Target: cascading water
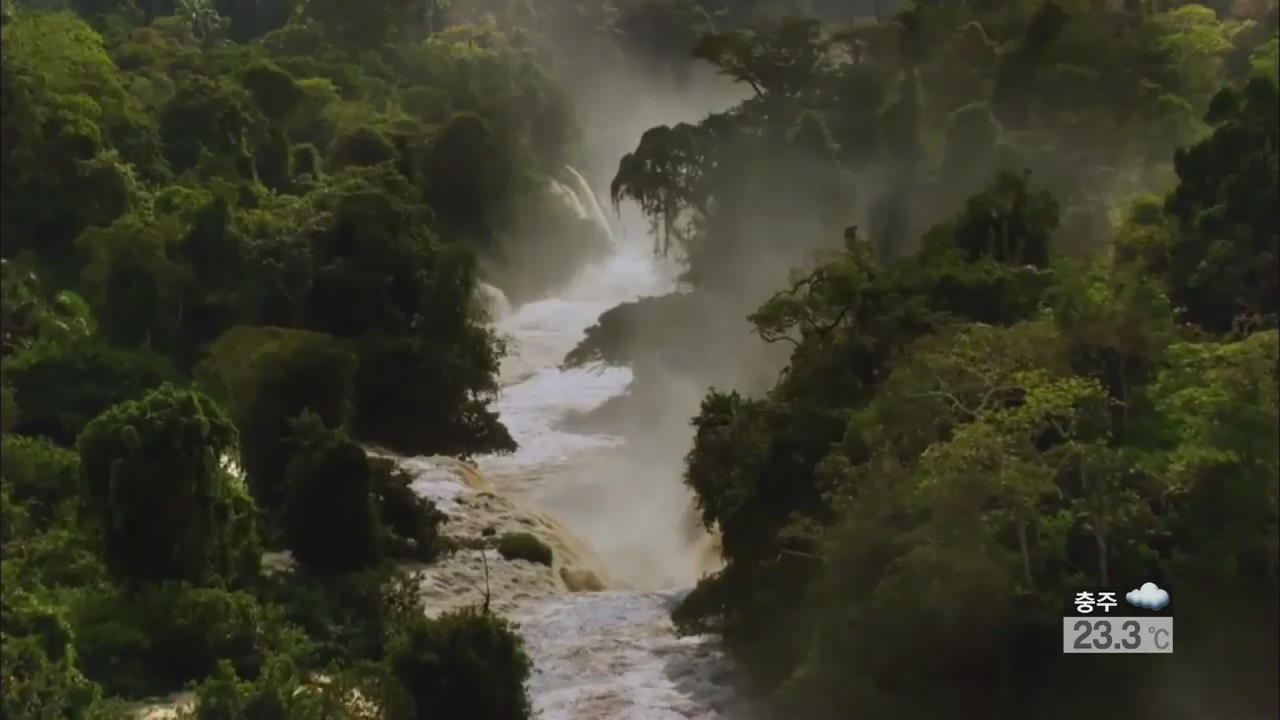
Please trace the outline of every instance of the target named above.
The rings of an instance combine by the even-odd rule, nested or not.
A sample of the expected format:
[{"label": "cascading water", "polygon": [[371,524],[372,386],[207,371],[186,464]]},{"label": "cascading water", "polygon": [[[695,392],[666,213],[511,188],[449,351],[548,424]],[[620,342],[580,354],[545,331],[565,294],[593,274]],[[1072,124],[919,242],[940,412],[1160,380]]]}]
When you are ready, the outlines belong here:
[{"label": "cascading water", "polygon": [[[514,454],[478,458],[479,472],[498,494],[541,509],[590,550],[579,550],[572,561],[593,564],[612,588],[602,592],[574,593],[542,587],[505,591],[503,608],[519,625],[534,666],[529,688],[536,715],[543,720],[670,720],[696,718],[739,720],[753,714],[734,689],[732,668],[710,636],[677,637],[669,616],[674,601],[707,569],[705,544],[689,536],[688,519],[691,497],[680,481],[678,449],[664,462],[632,457],[622,437],[568,431],[559,425],[570,413],[590,410],[625,391],[633,376],[629,369],[616,367],[561,368],[560,363],[602,312],[619,303],[673,290],[672,274],[647,249],[616,246],[613,255],[583,271],[559,296],[525,304],[496,319],[496,327],[511,343],[500,374],[504,388],[495,408],[520,446]],[[511,574],[498,579],[502,583],[537,582]],[[440,495],[442,490],[423,486],[425,494]],[[594,201],[584,180],[582,194]],[[491,512],[474,506],[459,511]],[[524,572],[526,563],[509,563]]]},{"label": "cascading water", "polygon": [[618,243],[612,228],[595,194],[590,185],[577,169],[566,164],[565,169],[574,179],[578,187],[578,192],[585,205],[590,208],[592,218],[601,229],[612,245],[616,247]]},{"label": "cascading water", "polygon": [[549,192],[561,200],[569,211],[582,220],[594,221],[583,202],[574,189],[553,178],[547,178],[547,185]]},{"label": "cascading water", "polygon": [[477,298],[481,304],[490,320],[494,322],[500,322],[510,315],[512,309],[506,294],[500,289],[486,282],[478,282],[476,290]]}]

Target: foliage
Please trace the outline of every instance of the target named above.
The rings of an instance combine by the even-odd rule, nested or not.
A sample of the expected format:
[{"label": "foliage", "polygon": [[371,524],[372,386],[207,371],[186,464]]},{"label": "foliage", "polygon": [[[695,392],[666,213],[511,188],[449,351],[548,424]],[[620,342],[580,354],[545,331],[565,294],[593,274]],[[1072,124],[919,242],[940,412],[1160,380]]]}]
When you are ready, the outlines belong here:
[{"label": "foliage", "polygon": [[397,698],[393,685],[378,668],[359,667],[343,671],[335,677],[328,677],[324,683],[307,683],[306,678],[287,657],[274,657],[255,680],[240,680],[230,663],[220,662],[216,670],[196,688],[197,706],[184,720],[253,720],[257,718],[278,718],[282,720],[354,720],[366,716],[368,706],[376,707],[385,712],[395,712]]},{"label": "foliage", "polygon": [[226,660],[247,676],[256,676],[271,654],[297,651],[300,643],[297,632],[281,622],[278,609],[266,606],[248,592],[194,587],[176,582],[151,585],[134,595],[97,589],[84,593],[73,603],[72,616],[77,631],[75,641],[79,662],[85,673],[113,692],[133,697],[165,693],[188,681],[202,678],[213,672],[220,661]]},{"label": "foliage", "polygon": [[377,47],[390,38],[397,27],[411,20],[411,5],[401,0],[379,0],[357,8],[339,0],[317,0],[306,5],[307,15],[316,21],[333,40],[355,50],[360,50]]},{"label": "foliage", "polygon": [[502,557],[511,560],[521,560],[548,565],[552,563],[552,549],[532,534],[524,532],[503,534],[497,541],[497,548]]},{"label": "foliage", "polygon": [[[1277,616],[1226,598],[1276,596],[1277,481],[1272,436],[1277,431],[1275,330],[1269,330],[1278,300],[1237,279],[1212,285],[1228,292],[1253,292],[1251,325],[1219,312],[1213,324],[1192,313],[1214,305],[1186,303],[1180,318],[1173,303],[1190,296],[1173,249],[1274,274],[1274,259],[1244,240],[1212,246],[1183,229],[1196,186],[1229,192],[1210,174],[1275,164],[1255,157],[1265,142],[1226,145],[1217,130],[1205,144],[1176,155],[1181,182],[1164,202],[1140,201],[1120,231],[1115,256],[1082,263],[1063,258],[1054,248],[1059,206],[1051,195],[1008,173],[965,202],[954,219],[925,233],[917,256],[879,263],[854,230],[846,234],[846,248],[797,278],[751,316],[762,339],[793,345],[790,362],[769,394],[759,398],[713,391],[703,401],[685,471],[706,525],[720,530],[727,567],[699,583],[675,614],[686,628],[715,627],[787,717],[846,718],[852,708],[872,717],[1133,715],[1150,706],[1149,688],[1197,685],[1201,691],[1175,693],[1194,712],[1267,713],[1271,642],[1258,642],[1251,627],[1277,628]],[[1085,665],[1061,663],[1053,645],[1062,599],[1077,587],[1118,585],[1140,576],[1179,588],[1181,605],[1240,618],[1212,639],[1207,624],[1192,623],[1181,638],[1217,660],[1136,667],[1105,661]],[[1272,212],[1239,190],[1207,200],[1217,212],[1242,202],[1237,228],[1266,234]],[[1209,121],[1243,117],[1244,97],[1224,90],[1210,109]],[[1274,85],[1254,79],[1246,92],[1274,98]],[[1093,702],[1084,688],[1108,687],[1106,707]],[[1217,162],[1187,160],[1217,151]]]},{"label": "foliage", "polygon": [[[108,223],[128,208],[134,172],[129,163],[147,171],[158,169],[154,127],[125,89],[121,74],[111,61],[98,34],[71,12],[21,14],[3,28],[5,101],[2,122],[5,139],[3,170],[5,177],[3,224],[7,238],[4,254],[8,259],[20,252],[32,251],[59,274],[67,272],[70,246],[76,235],[90,224]],[[56,198],[67,191],[82,198],[78,203],[59,203]]]},{"label": "foliage", "polygon": [[285,120],[297,107],[301,100],[301,92],[293,77],[270,62],[264,61],[249,66],[239,73],[240,83],[248,89],[259,110],[269,121],[278,122]]},{"label": "foliage", "polygon": [[45,436],[64,445],[70,445],[91,419],[115,404],[136,398],[175,376],[172,366],[160,356],[144,351],[129,351],[113,348],[96,339],[84,339],[66,343],[44,342],[5,359],[3,367],[7,386],[12,388],[20,416],[14,427],[16,432]]},{"label": "foliage", "polygon": [[[309,5],[297,18],[289,4],[152,0],[128,4],[79,0],[60,12],[32,3],[4,5],[0,116],[3,219],[3,485],[1,489],[5,717],[124,717],[120,697],[163,694],[200,680],[204,717],[354,717],[347,695],[355,689],[392,711],[399,689],[380,663],[387,638],[417,601],[384,565],[347,574],[387,556],[429,561],[439,552],[440,513],[390,463],[366,458],[355,438],[413,451],[466,453],[515,446],[490,408],[502,347],[474,307],[478,267],[516,263],[554,244],[582,254],[591,231],[565,222],[565,207],[547,200],[542,176],[560,169],[571,153],[573,115],[549,75],[523,49],[477,50],[465,34],[423,45],[410,8]],[[258,574],[257,533],[290,539],[304,562],[317,567],[342,553],[307,553],[301,534],[329,542],[333,525],[353,530],[355,559],[285,592]],[[449,208],[448,153],[461,148],[473,162],[458,179],[468,204]],[[551,273],[528,280],[533,294],[564,278]],[[359,52],[385,40],[397,42],[381,56]],[[291,427],[302,415],[311,430],[296,442]],[[485,131],[481,142],[468,145],[471,118]],[[309,674],[317,669],[333,680],[321,689]],[[316,518],[324,507],[339,513],[330,524]],[[190,372],[202,391],[181,387]],[[243,465],[256,506],[237,473]],[[333,487],[356,492],[350,504]]]},{"label": "foliage", "polygon": [[1162,264],[1173,303],[1185,309],[1187,319],[1217,333],[1229,329],[1240,315],[1251,318],[1268,315],[1280,302],[1280,280],[1272,270],[1278,262],[1276,238],[1280,237],[1280,211],[1270,199],[1278,188],[1275,168],[1280,167],[1276,84],[1274,79],[1258,77],[1250,81],[1242,92],[1228,87],[1213,97],[1206,120],[1215,126],[1212,136],[1176,154],[1175,163],[1180,183],[1168,200],[1168,210],[1178,223]]},{"label": "foliage", "polygon": [[383,531],[381,543],[385,553],[390,557],[410,558],[421,561],[432,561],[442,550],[439,530],[446,517],[431,500],[420,495],[411,487],[412,476],[396,467],[392,460],[370,457],[369,462],[372,474],[372,491],[376,499],[378,517]]},{"label": "foliage", "polygon": [[240,460],[258,507],[272,514],[278,511],[286,493],[288,467],[297,450],[290,423],[307,411],[329,428],[345,427],[351,415],[352,385],[357,360],[341,343],[322,333],[288,329],[239,327],[229,330],[210,347],[207,359],[197,368],[196,375],[201,385],[223,400],[239,430]]},{"label": "foliage", "polygon": [[101,689],[87,680],[77,668],[72,630],[58,607],[43,602],[38,598],[15,587],[6,586],[0,616],[0,630],[3,634],[2,662],[5,680],[0,698],[0,706],[6,718],[86,718]]},{"label": "foliage", "polygon": [[[1170,175],[1172,150],[1194,137],[1199,109],[1226,76],[1222,57],[1268,39],[1266,33],[1245,32],[1251,25],[1191,3],[1156,14],[1144,22],[1124,12],[1074,3],[951,6],[929,2],[887,21],[840,28],[804,18],[709,33],[699,43],[697,53],[756,94],[728,112],[714,113],[699,123],[653,127],[620,163],[613,184],[614,200],[633,199],[653,218],[663,244],[682,253],[689,283],[735,299],[743,312],[759,303],[759,287],[778,287],[786,278],[761,274],[760,267],[801,266],[821,243],[852,223],[869,229],[879,258],[887,261],[908,252],[923,230],[949,217],[996,172],[1029,170],[1058,201],[1066,252],[1091,250],[1107,232],[1108,218],[1135,189],[1161,187]],[[807,116],[827,131],[828,143],[804,143],[795,129]]]},{"label": "foliage", "polygon": [[393,161],[397,156],[396,150],[389,140],[376,130],[366,127],[359,127],[335,138],[333,145],[329,150],[330,170],[337,171],[350,166],[365,167]]},{"label": "foliage", "polygon": [[102,533],[104,560],[114,575],[129,582],[183,580],[201,583],[217,578],[231,583],[256,570],[259,550],[253,516],[254,506],[242,482],[225,467],[225,458],[236,449],[236,430],[227,417],[206,395],[165,384],[142,398],[112,407],[88,424],[78,440],[83,503]]},{"label": "foliage", "polygon": [[411,717],[422,719],[438,716],[453,717],[463,716],[486,720],[522,719],[529,717],[530,710],[524,687],[530,664],[518,637],[507,623],[499,618],[472,610],[448,613],[434,620],[420,617],[410,620],[395,637],[389,650],[389,661],[392,671],[412,698],[414,711]]},{"label": "foliage", "polygon": [[248,91],[227,81],[195,76],[190,84],[184,84],[164,106],[159,113],[159,129],[166,157],[174,169],[179,172],[194,168],[202,162],[219,162],[217,170],[247,178],[249,154],[247,134],[253,130],[256,119],[251,111]]},{"label": "foliage", "polygon": [[387,563],[368,570],[321,579],[300,568],[264,579],[260,594],[264,601],[282,609],[288,622],[304,630],[313,651],[312,660],[321,666],[333,663],[345,665],[362,661],[382,661],[386,658],[387,645],[395,629],[411,618],[422,613],[416,578]]},{"label": "foliage", "polygon": [[78,458],[75,453],[55,445],[41,438],[5,434],[0,437],[0,465],[6,491],[11,500],[25,508],[26,519],[31,523],[31,530],[42,532],[50,529],[58,519],[67,500],[77,494],[79,481]]},{"label": "foliage", "polygon": [[282,510],[285,544],[300,563],[314,574],[324,576],[361,570],[375,565],[381,557],[381,530],[372,488],[372,469],[363,449],[340,432],[327,429],[317,414],[305,411],[295,422],[296,449],[286,471],[286,496]]},{"label": "foliage", "polygon": [[510,196],[514,170],[510,165],[510,155],[497,146],[498,141],[488,123],[477,114],[461,113],[451,117],[423,153],[420,170],[426,199],[436,208],[441,221],[455,233],[488,242],[496,220],[494,206]]},{"label": "foliage", "polygon": [[97,693],[97,687],[86,681],[68,657],[49,658],[36,636],[22,636],[12,637],[5,635],[3,645],[3,665],[6,670],[2,697],[0,703],[4,716],[16,720],[29,720],[61,718],[86,718]]},{"label": "foliage", "polygon": [[168,227],[163,222],[148,222],[131,213],[105,226],[90,228],[80,235],[76,243],[90,259],[82,272],[82,281],[99,320],[100,334],[107,341],[123,347],[171,347],[178,336],[183,314],[182,299],[183,289],[191,280],[188,270],[169,258],[166,247]]},{"label": "foliage", "polygon": [[0,321],[3,325],[3,344],[0,349],[5,357],[17,351],[26,350],[40,341],[57,342],[73,340],[89,335],[94,329],[92,313],[81,296],[69,291],[63,291],[49,301],[42,297],[37,275],[33,272],[23,273],[18,264],[6,260],[0,267],[3,279],[0,289]]},{"label": "foliage", "polygon": [[[633,399],[670,420],[666,388],[717,383],[695,419],[686,476],[703,520],[722,534],[726,565],[687,596],[676,613],[681,625],[717,630],[782,717],[1225,717],[1276,716],[1277,552],[1276,19],[1274,3],[918,2],[895,9],[875,0],[576,0],[554,3],[180,0],[4,2],[0,8],[1,273],[0,664],[4,717],[124,718],[123,699],[196,686],[199,718],[352,718],[355,691],[391,716],[526,717],[528,663],[510,626],[476,611],[423,619],[414,580],[385,559],[434,560],[444,517],[389,460],[366,456],[359,442],[419,454],[501,452],[516,445],[492,408],[504,346],[477,306],[481,278],[519,302],[542,297],[610,248],[559,186],[573,164],[594,180],[614,161],[615,139],[652,107],[706,109],[721,95],[695,69],[708,63],[746,98],[695,120],[649,129],[615,168],[614,201],[636,200],[655,226],[655,248],[682,265],[682,292],[608,310],[567,361],[634,365]],[[1059,603],[1072,589],[1138,577],[1169,585],[1178,599],[1179,654],[1155,662],[1058,655]],[[294,548],[301,567],[263,576],[256,533]]]},{"label": "foliage", "polygon": [[[618,166],[613,201],[635,200],[653,221],[659,251],[677,254],[695,291],[609,310],[567,360],[633,364],[638,374],[677,367],[678,345],[719,332],[726,301],[747,310],[760,338],[792,349],[772,389],[760,397],[712,390],[703,400],[685,473],[705,523],[721,532],[727,566],[698,585],[675,614],[686,627],[715,627],[787,717],[967,717],[1143,714],[1156,687],[1200,687],[1177,696],[1190,713],[1273,711],[1262,675],[1275,665],[1244,627],[1276,627],[1276,615],[1229,603],[1224,597],[1276,597],[1276,564],[1259,565],[1275,523],[1270,450],[1243,446],[1273,434],[1270,401],[1274,379],[1259,350],[1276,321],[1275,84],[1262,76],[1212,95],[1219,86],[1267,65],[1275,13],[1220,12],[1192,3],[1161,10],[1052,3],[918,4],[889,21],[840,28],[800,19],[718,31],[700,40],[697,52],[756,96],[700,122],[651,128]],[[1057,606],[1072,588],[1140,576],[1233,590],[1225,595],[1180,591],[1204,613],[1212,606],[1241,620],[1213,642],[1204,626],[1183,637],[1220,659],[1203,667],[1179,662],[1146,672],[1110,663],[1059,665],[1040,638],[1054,637]],[[1190,397],[1175,410],[1163,380],[1190,361],[1210,387],[1206,404],[1238,397],[1244,411],[1227,419]],[[734,374],[748,356],[742,340],[693,371],[708,383]],[[1197,447],[1210,426],[1240,438],[1234,449]],[[1105,709],[1085,696],[1102,683],[1115,688]],[[869,228],[870,245],[853,229],[835,249],[836,229],[856,224]],[[1126,207],[1135,192],[1164,192],[1175,182],[1172,194]],[[801,265],[787,281],[760,271]],[[1112,256],[1105,243],[1121,215]],[[763,288],[786,287],[760,304]]]}]

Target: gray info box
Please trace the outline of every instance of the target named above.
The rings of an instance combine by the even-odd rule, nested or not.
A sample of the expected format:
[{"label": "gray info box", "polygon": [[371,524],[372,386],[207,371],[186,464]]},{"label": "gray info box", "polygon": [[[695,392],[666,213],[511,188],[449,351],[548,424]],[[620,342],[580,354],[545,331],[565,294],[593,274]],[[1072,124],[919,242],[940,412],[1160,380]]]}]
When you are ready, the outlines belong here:
[{"label": "gray info box", "polygon": [[1063,653],[1128,654],[1171,654],[1173,650],[1173,618],[1169,616],[1123,617],[1100,616],[1096,617],[1063,617]]}]

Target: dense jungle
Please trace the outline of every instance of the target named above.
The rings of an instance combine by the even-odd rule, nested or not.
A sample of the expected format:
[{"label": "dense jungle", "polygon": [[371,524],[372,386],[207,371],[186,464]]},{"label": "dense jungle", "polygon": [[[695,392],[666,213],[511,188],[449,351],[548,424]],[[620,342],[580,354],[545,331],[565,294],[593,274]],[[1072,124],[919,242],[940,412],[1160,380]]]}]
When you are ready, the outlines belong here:
[{"label": "dense jungle", "polygon": [[[551,297],[616,251],[611,226],[641,226],[645,250],[675,269],[674,288],[607,308],[563,358],[562,368],[630,368],[629,390],[565,421],[624,437],[675,463],[691,517],[716,539],[720,561],[679,594],[670,617],[678,631],[717,639],[760,717],[786,720],[1044,718],[1250,720],[1280,716],[1280,67],[1276,0],[555,0],[3,0],[0,35],[0,719],[139,719],[143,703],[186,691],[191,698],[170,716],[202,720],[599,720],[676,717],[632,707],[561,715],[544,710],[529,681],[540,670],[517,621],[485,603],[428,615],[406,570],[478,550],[485,563],[551,563],[551,549],[532,535],[462,538],[393,456],[491,457],[518,453],[521,438],[498,408],[511,338],[499,327],[495,291],[516,307]],[[1075,589],[1157,582],[1176,598],[1177,652],[1168,656],[1062,655],[1063,603]],[[687,122],[643,124],[642,96],[730,97]],[[583,210],[577,184],[608,186],[614,219]],[[646,492],[644,468],[609,476]],[[661,430],[684,440],[643,445]]]}]

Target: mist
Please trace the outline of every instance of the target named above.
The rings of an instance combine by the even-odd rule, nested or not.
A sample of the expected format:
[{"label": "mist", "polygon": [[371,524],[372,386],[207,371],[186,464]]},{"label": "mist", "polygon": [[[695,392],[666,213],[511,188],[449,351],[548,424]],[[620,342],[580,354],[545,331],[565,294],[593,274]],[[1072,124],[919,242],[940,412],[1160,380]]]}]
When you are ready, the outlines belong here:
[{"label": "mist", "polygon": [[[710,114],[727,111],[751,96],[751,90],[719,75],[710,64],[692,59],[677,68],[655,66],[625,53],[615,54],[610,62],[592,62],[594,36],[538,18],[542,44],[553,50],[545,65],[566,94],[579,131],[574,162],[551,177],[544,199],[572,222],[518,224],[508,241],[505,267],[489,266],[486,277],[506,295],[484,300],[497,309],[496,327],[510,342],[499,409],[521,446],[513,458],[491,458],[481,465],[501,488],[529,498],[554,517],[602,563],[601,572],[616,587],[644,590],[690,587],[704,573],[719,567],[715,539],[700,526],[691,491],[683,483],[683,459],[693,444],[690,422],[709,383],[708,373],[693,364],[663,361],[660,354],[638,354],[634,362],[591,362],[585,367],[538,375],[538,367],[558,364],[583,338],[582,330],[618,305],[644,298],[684,296],[679,278],[686,265],[678,255],[654,256],[653,222],[633,202],[609,203],[608,189],[622,159],[651,127],[700,122]],[[740,304],[734,303],[732,331],[739,344],[753,341]],[[550,232],[584,232],[589,226],[595,241],[547,242]],[[633,340],[662,348],[672,341],[645,330],[632,333]],[[568,267],[582,268],[566,283],[546,282]],[[715,347],[698,347],[702,366],[711,366]],[[583,450],[582,444],[610,436],[621,440]],[[519,418],[535,415],[541,419],[524,427]],[[552,425],[551,432],[541,430],[538,421]],[[532,27],[530,17],[514,21]],[[472,5],[471,20],[481,16]],[[554,471],[545,470],[548,456]],[[603,219],[594,209],[603,205]]]},{"label": "mist", "polygon": [[[857,177],[833,161],[827,129],[801,115],[779,137],[773,129],[716,138],[724,152],[717,166],[715,211],[704,215],[685,207],[673,223],[700,237],[698,245],[661,242],[660,220],[624,193],[616,205],[607,200],[616,177],[625,180],[624,157],[644,153],[662,132],[709,133],[708,115],[770,118],[773,113],[750,86],[724,77],[709,63],[690,57],[685,63],[656,63],[642,53],[604,52],[599,34],[583,31],[582,17],[541,17],[530,14],[510,22],[538,29],[539,45],[550,49],[542,63],[563,89],[579,130],[573,164],[558,170],[545,197],[574,219],[573,232],[594,226],[596,243],[547,241],[562,225],[517,224],[506,269],[488,275],[508,296],[517,316],[532,303],[572,303],[524,310],[525,317],[547,312],[546,323],[569,322],[584,301],[599,309],[571,339],[542,327],[522,329],[526,347],[513,342],[508,365],[538,366],[527,358],[529,337],[556,337],[539,356],[560,348],[565,372],[629,372],[621,390],[589,403],[563,399],[552,422],[559,431],[624,439],[558,466],[554,477],[541,482],[507,468],[513,490],[530,495],[595,553],[614,582],[636,590],[687,587],[718,566],[716,539],[702,527],[692,493],[683,483],[684,459],[694,443],[691,422],[709,388],[759,395],[774,384],[787,362],[790,345],[765,343],[747,317],[827,250],[839,248],[845,227],[868,224],[881,204],[897,195],[901,164],[891,158],[857,164]],[[621,256],[634,266],[647,256],[661,282],[633,293],[625,280],[616,287],[600,287],[601,277],[609,278]],[[570,266],[584,268],[566,283],[530,282],[529,278],[553,278]],[[596,205],[605,205],[609,231],[601,232]],[[483,8],[472,5],[471,20],[482,16]],[[516,373],[503,382],[521,382],[528,378]],[[897,235],[915,236],[904,226]]]},{"label": "mist", "polygon": [[[812,202],[803,202],[779,219],[768,204],[733,219],[739,231],[753,239],[749,246],[726,256],[727,273],[715,282],[691,283],[685,276],[690,264],[685,248],[676,246],[652,259],[667,289],[606,307],[565,360],[566,367],[604,373],[610,367],[630,369],[631,378],[624,391],[591,408],[573,408],[558,420],[558,427],[572,432],[618,436],[626,441],[566,465],[536,493],[536,500],[598,556],[613,584],[632,589],[649,590],[691,587],[702,575],[720,568],[717,536],[703,527],[691,490],[683,484],[684,461],[694,442],[691,422],[709,388],[760,392],[772,385],[786,361],[788,346],[767,344],[756,335],[747,316],[787,281],[792,269],[805,263],[821,247],[838,245],[840,235],[824,232]],[[726,113],[752,100],[753,90],[718,74],[710,64],[698,60],[675,73],[636,62],[598,66],[587,76],[559,79],[571,93],[582,132],[580,169],[598,198],[604,198],[624,156],[635,151],[648,130],[662,126],[695,125],[714,113]],[[657,222],[626,198],[611,209],[617,248],[613,256],[652,253],[657,247]],[[771,176],[772,182],[808,188],[807,178],[828,179],[820,170],[821,160],[796,160],[783,175]],[[582,288],[598,282],[606,258],[592,261],[568,287],[551,295],[568,299],[592,295]],[[599,331],[611,335],[606,342],[619,353],[593,347],[592,336]],[[553,46],[572,48],[577,39],[552,35]],[[543,257],[536,262],[571,263],[573,258]],[[842,216],[830,221],[841,228],[854,218]],[[778,238],[804,238],[804,242],[777,242]],[[776,188],[760,187],[766,195]]]}]

